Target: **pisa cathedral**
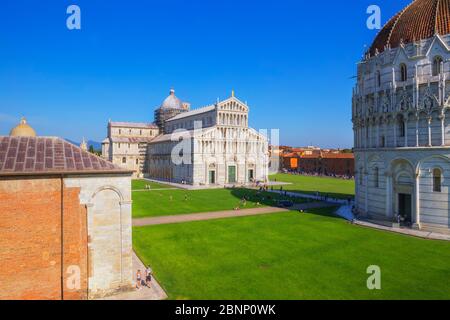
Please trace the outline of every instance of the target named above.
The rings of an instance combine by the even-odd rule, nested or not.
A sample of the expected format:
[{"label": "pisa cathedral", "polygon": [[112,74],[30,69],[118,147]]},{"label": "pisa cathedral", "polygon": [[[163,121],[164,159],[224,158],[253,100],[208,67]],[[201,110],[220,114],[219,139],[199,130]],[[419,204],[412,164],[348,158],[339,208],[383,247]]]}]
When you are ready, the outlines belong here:
[{"label": "pisa cathedral", "polygon": [[415,0],[391,19],[379,33],[362,61],[358,64],[357,81],[353,94],[352,118],[354,130],[356,183],[356,211],[372,219],[390,223],[400,221],[402,225],[425,230],[449,232],[450,222],[450,42],[450,0]]},{"label": "pisa cathedral", "polygon": [[[266,136],[249,127],[249,106],[234,96],[234,91],[230,98],[202,108],[191,110],[190,104],[182,101],[175,96],[175,91],[171,90],[169,95],[155,111],[155,118],[153,123],[142,123],[108,122],[108,137],[102,142],[102,153],[104,158],[118,165],[134,171],[136,177],[146,177],[162,181],[189,184],[194,186],[243,185],[259,181],[264,183],[268,181],[268,169],[269,161],[268,140]],[[183,159],[181,163],[174,162],[174,155]],[[178,150],[182,144],[184,150]]]}]

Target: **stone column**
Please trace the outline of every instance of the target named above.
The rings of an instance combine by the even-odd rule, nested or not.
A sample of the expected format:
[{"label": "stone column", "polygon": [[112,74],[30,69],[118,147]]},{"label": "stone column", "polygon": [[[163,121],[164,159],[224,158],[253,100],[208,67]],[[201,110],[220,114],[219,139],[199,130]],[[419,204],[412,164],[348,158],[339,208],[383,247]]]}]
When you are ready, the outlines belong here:
[{"label": "stone column", "polygon": [[419,171],[416,175],[415,180],[415,222],[413,226],[414,228],[419,229],[421,228],[420,213],[420,169]]},{"label": "stone column", "polygon": [[386,182],[386,209],[386,217],[390,217],[391,216],[392,202],[392,193],[391,180],[392,178],[390,173],[386,172],[385,176]]},{"label": "stone column", "polygon": [[368,175],[367,170],[364,170],[364,174],[365,190],[365,214],[367,215],[369,214],[368,209]]},{"label": "stone column", "polygon": [[441,146],[445,146],[446,142],[445,141],[445,115],[441,114],[443,115],[440,115],[439,119],[441,120]]},{"label": "stone column", "polygon": [[380,120],[377,124],[377,136],[376,147],[379,147],[380,145],[380,124],[381,126]]},{"label": "stone column", "polygon": [[429,117],[428,120],[428,146],[432,146],[432,142],[431,129],[432,117]]},{"label": "stone column", "polygon": [[405,129],[404,134],[405,134],[404,141],[404,146],[407,147],[408,147],[408,120],[407,118],[404,122]]},{"label": "stone column", "polygon": [[419,116],[417,116],[416,119],[416,147],[419,147]]},{"label": "stone column", "polygon": [[395,118],[393,122],[394,134],[394,146],[396,149],[397,145],[397,121]]}]

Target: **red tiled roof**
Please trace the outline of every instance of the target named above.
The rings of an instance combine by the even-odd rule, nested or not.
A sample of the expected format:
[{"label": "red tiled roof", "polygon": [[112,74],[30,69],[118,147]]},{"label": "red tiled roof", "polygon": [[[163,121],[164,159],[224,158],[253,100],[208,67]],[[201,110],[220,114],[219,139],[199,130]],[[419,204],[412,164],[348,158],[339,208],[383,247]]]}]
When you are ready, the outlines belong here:
[{"label": "red tiled roof", "polygon": [[324,153],[323,155],[322,153],[322,158],[335,159],[354,159],[354,154],[350,153],[342,153],[338,154],[328,153]]},{"label": "red tiled roof", "polygon": [[436,34],[445,35],[450,33],[450,0],[415,0],[409,5],[391,19],[387,23],[379,33],[375,39],[369,51],[371,55],[375,55],[376,49],[380,53],[384,51],[386,45],[390,45],[390,47],[395,48],[399,46],[402,41],[406,44],[415,41],[427,39],[432,37]]},{"label": "red tiled roof", "polygon": [[337,153],[339,154],[333,153],[320,153],[322,154],[304,155],[300,158],[305,159],[350,159],[354,159],[354,154],[352,153]]},{"label": "red tiled roof", "polygon": [[130,172],[88,152],[84,151],[78,147],[64,140],[54,137],[0,137],[0,176],[23,175],[58,174],[67,173],[105,173],[109,172],[124,173]]},{"label": "red tiled roof", "polygon": [[134,128],[151,129],[158,129],[158,127],[156,124],[152,123],[143,123],[123,122],[111,122],[110,121],[109,126],[114,127]]}]

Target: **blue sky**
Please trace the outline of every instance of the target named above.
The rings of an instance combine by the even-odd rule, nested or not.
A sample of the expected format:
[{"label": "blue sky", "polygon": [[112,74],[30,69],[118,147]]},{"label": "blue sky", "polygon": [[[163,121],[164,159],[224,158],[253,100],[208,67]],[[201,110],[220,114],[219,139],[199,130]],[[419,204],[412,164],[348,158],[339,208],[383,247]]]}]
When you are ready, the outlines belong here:
[{"label": "blue sky", "polygon": [[[42,1],[2,0],[0,4],[0,135],[6,135],[23,114],[40,135],[58,136],[78,141],[84,136],[100,142],[105,136],[108,119],[124,121],[152,121],[154,110],[168,94],[170,88],[174,87],[178,97],[200,107],[228,97],[234,87],[238,98],[249,103],[251,109],[250,126],[257,128],[280,128],[281,144],[300,146],[311,144],[327,147],[352,147],[353,139],[351,120],[351,94],[357,62],[376,34],[376,30],[366,29],[366,8],[374,3],[381,7],[383,23],[407,4],[410,0],[357,0],[335,1],[284,0],[272,1],[250,0],[185,1],[103,0]],[[82,29],[70,31],[66,27],[66,9],[71,3],[81,7]]]}]

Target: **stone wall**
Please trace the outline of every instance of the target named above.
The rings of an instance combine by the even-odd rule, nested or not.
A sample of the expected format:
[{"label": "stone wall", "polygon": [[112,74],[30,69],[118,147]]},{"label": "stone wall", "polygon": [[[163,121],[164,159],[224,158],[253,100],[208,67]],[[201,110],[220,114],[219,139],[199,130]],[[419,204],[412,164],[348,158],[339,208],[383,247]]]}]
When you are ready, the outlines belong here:
[{"label": "stone wall", "polygon": [[66,186],[80,189],[80,202],[87,206],[88,236],[89,240],[88,245],[89,258],[88,275],[89,298],[96,298],[112,294],[118,291],[130,289],[133,285],[132,262],[132,231],[131,202],[131,175],[118,175],[112,176],[72,177],[65,179]]}]

